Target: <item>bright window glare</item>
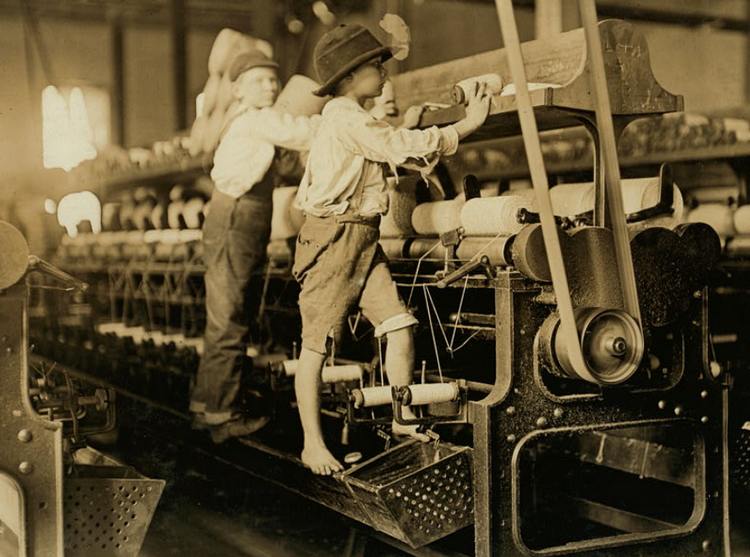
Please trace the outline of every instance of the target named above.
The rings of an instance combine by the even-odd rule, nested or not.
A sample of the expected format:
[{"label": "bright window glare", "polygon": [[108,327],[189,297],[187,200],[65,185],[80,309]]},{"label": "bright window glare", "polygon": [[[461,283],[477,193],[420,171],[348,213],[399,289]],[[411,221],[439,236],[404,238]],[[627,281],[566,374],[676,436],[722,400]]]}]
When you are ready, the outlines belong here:
[{"label": "bright window glare", "polygon": [[68,171],[84,160],[93,159],[97,153],[93,143],[93,134],[81,89],[77,87],[72,88],[68,102],[55,86],[47,86],[42,93],[43,136],[43,162],[45,168],[61,168]]}]

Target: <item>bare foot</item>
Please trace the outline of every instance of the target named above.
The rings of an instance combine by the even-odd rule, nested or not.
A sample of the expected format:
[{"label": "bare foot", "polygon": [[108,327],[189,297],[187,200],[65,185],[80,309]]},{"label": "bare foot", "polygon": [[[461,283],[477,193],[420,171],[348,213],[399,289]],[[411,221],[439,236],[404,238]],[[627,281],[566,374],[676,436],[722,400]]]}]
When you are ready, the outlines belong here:
[{"label": "bare foot", "polygon": [[324,445],[307,446],[302,450],[301,459],[304,464],[311,469],[312,472],[319,475],[330,475],[333,473],[342,471],[343,467]]},{"label": "bare foot", "polygon": [[[394,436],[410,436],[422,442],[429,442],[431,437],[417,431],[419,425],[404,425],[397,423],[394,418],[392,425],[392,432]],[[409,419],[416,417],[413,412],[409,407],[402,407],[402,417]]]}]

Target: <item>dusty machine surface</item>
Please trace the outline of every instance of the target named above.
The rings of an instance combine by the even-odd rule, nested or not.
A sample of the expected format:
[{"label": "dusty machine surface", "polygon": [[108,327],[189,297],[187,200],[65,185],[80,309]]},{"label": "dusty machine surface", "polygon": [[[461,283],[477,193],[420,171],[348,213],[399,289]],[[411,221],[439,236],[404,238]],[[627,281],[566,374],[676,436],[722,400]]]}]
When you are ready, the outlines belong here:
[{"label": "dusty machine surface", "polygon": [[[278,192],[267,268],[256,278],[259,294],[248,394],[261,393],[274,421],[265,432],[219,449],[250,472],[281,484],[416,548],[440,542],[465,555],[728,556],[727,384],[710,348],[708,281],[723,249],[714,230],[705,224],[679,222],[678,192],[668,166],[646,178],[623,180],[619,213],[605,195],[606,135],[597,120],[597,80],[608,88],[615,139],[633,119],[682,110],[682,98],[663,89],[652,75],[646,41],[629,23],[611,20],[596,27],[603,50],[603,72],[594,67],[583,28],[520,45],[531,111],[540,131],[584,126],[596,147],[591,181],[553,186],[548,207],[534,190],[489,193],[478,176],[465,174],[452,191],[439,168],[429,187],[413,176],[400,176],[380,238],[403,296],[421,323],[415,330],[418,362],[413,386],[395,390],[384,382],[382,347],[362,317],[352,314],[345,340],[337,346],[323,374],[323,423],[334,453],[352,466],[335,478],[314,477],[297,459],[301,440],[292,393],[300,325],[296,306],[297,286],[290,274],[295,228],[288,192]],[[188,390],[200,355],[203,307],[200,231],[195,227],[143,230],[151,226],[122,226],[65,240],[55,263],[92,285],[84,298],[40,304],[31,329],[39,365],[55,363],[87,383],[117,390],[121,396],[187,419]],[[398,75],[393,80],[399,104],[433,103],[421,125],[454,123],[465,109],[450,99],[452,85],[472,76],[498,73],[504,83],[519,82],[514,53],[502,49]],[[487,122],[467,143],[519,134],[523,126],[514,90],[496,93]],[[422,425],[435,440],[430,444],[396,443],[385,428],[393,419]],[[62,426],[34,420],[34,435],[44,436],[61,466]],[[50,479],[47,512],[61,516],[62,493]],[[23,286],[13,286],[2,295],[22,310]],[[406,420],[401,411],[406,404],[419,408],[418,419]],[[14,437],[19,426],[6,415],[2,426]],[[16,455],[7,469],[21,483]],[[633,270],[623,273],[623,253]],[[557,243],[549,244],[550,222]],[[486,177],[499,169],[486,165]]]},{"label": "dusty machine surface", "polygon": [[0,422],[0,554],[10,556],[137,555],[164,486],[164,481],[150,479],[89,447],[86,442],[87,436],[110,431],[115,427],[114,391],[79,381],[52,365],[29,362],[28,315],[29,286],[24,278],[30,271],[40,271],[54,278],[61,290],[85,290],[87,285],[29,253],[26,241],[19,231],[8,223],[0,221],[0,312],[3,316],[0,334],[3,360],[0,369],[0,406],[3,410]]}]

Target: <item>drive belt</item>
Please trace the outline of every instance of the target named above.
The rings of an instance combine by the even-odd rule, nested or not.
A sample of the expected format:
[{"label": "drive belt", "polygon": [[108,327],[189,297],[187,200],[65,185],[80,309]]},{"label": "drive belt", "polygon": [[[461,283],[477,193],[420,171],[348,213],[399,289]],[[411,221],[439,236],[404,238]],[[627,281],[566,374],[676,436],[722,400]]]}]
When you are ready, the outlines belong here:
[{"label": "drive belt", "polygon": [[[583,354],[559,237],[549,193],[549,184],[542,153],[536,120],[529,94],[521,47],[513,11],[512,0],[495,0],[512,79],[515,84],[517,109],[540,220],[560,321],[560,339],[566,347],[568,362],[580,378],[595,383],[600,382],[592,374]],[[635,319],[642,339],[637,292],[623,205],[615,141],[600,39],[596,21],[596,14],[593,0],[578,0],[585,31],[591,65],[597,120],[603,142],[606,174],[606,198],[615,246],[619,286],[622,290],[626,313]]]}]

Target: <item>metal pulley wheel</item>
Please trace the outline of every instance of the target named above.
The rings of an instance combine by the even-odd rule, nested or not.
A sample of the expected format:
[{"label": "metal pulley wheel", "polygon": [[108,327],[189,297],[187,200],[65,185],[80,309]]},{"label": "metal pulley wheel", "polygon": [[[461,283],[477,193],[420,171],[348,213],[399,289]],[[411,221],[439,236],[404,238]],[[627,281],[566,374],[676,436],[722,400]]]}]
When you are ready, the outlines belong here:
[{"label": "metal pulley wheel", "polygon": [[10,224],[4,221],[0,221],[0,290],[8,288],[16,283],[23,277],[27,270],[29,265],[29,247],[24,237],[19,230]]},{"label": "metal pulley wheel", "polygon": [[580,346],[590,377],[585,377],[577,373],[569,358],[570,347],[566,345],[564,336],[559,334],[560,322],[558,315],[552,315],[547,319],[551,321],[545,329],[551,335],[547,344],[552,353],[552,361],[558,364],[560,371],[567,377],[586,380],[601,385],[614,385],[626,382],[637,370],[644,355],[644,342],[637,322],[623,310],[599,308],[577,308],[575,312]]}]

